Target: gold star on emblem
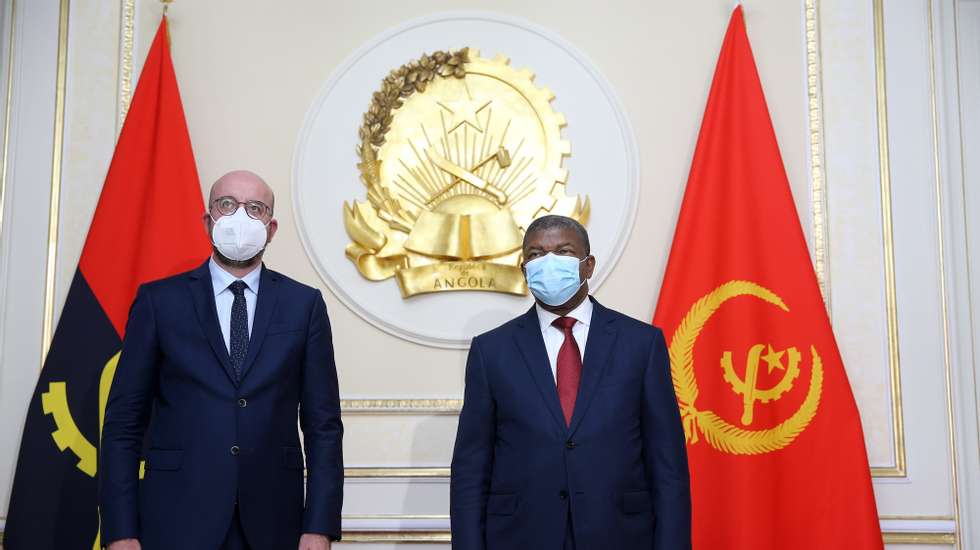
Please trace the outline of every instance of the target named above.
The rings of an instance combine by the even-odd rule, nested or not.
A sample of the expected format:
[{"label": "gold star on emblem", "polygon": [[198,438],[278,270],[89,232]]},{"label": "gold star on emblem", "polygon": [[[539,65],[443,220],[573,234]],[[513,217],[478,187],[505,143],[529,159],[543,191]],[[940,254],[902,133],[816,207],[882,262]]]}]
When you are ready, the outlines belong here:
[{"label": "gold star on emblem", "polygon": [[771,373],[775,369],[785,370],[781,360],[786,351],[776,352],[771,345],[769,345],[767,354],[762,357],[768,365],[768,373]]},{"label": "gold star on emblem", "polygon": [[450,113],[453,117],[447,128],[447,133],[451,133],[463,124],[467,124],[477,131],[483,133],[477,114],[491,104],[492,100],[474,99],[466,88],[466,98],[452,101],[437,101],[438,105]]}]

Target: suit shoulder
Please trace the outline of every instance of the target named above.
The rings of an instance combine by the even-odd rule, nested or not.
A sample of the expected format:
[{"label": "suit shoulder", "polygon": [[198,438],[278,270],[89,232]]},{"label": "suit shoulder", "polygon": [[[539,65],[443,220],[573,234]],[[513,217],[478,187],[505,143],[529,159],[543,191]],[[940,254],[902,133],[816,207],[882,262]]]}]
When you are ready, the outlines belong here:
[{"label": "suit shoulder", "polygon": [[296,293],[303,296],[311,298],[315,297],[320,291],[316,288],[298,281],[277,271],[266,268],[269,271],[269,275],[277,280],[278,284],[284,289],[292,293]]},{"label": "suit shoulder", "polygon": [[623,330],[629,331],[638,336],[655,338],[659,334],[663,332],[661,328],[650,323],[639,320],[622,313],[607,308],[606,311],[613,317]]},{"label": "suit shoulder", "polygon": [[161,292],[166,292],[180,288],[184,285],[184,281],[198,273],[201,267],[199,267],[173,275],[162,278],[149,281],[141,284],[140,288],[145,291],[156,293]]},{"label": "suit shoulder", "polygon": [[479,340],[481,344],[485,343],[490,344],[498,341],[502,339],[507,338],[516,331],[523,320],[526,314],[522,315],[506,322],[488,331],[482,333],[474,337],[474,341]]}]

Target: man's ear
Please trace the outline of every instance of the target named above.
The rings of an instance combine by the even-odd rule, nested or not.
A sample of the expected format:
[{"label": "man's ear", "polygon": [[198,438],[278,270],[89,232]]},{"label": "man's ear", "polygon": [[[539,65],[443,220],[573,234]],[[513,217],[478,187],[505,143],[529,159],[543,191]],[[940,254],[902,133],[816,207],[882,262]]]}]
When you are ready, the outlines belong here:
[{"label": "man's ear", "polygon": [[278,222],[274,217],[269,223],[267,227],[267,244],[272,241],[273,237],[277,231],[278,227]]},{"label": "man's ear", "polygon": [[596,261],[595,257],[590,254],[586,257],[584,262],[582,264],[582,279],[591,279],[596,265]]}]

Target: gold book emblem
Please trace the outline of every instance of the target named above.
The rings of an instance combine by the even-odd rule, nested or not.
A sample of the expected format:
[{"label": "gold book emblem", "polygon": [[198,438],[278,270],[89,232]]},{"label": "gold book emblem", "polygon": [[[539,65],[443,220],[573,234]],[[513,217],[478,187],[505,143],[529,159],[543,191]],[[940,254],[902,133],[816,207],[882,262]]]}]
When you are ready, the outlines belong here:
[{"label": "gold book emblem", "polygon": [[351,241],[345,253],[365,278],[376,282],[395,277],[404,298],[431,292],[474,290],[524,295],[528,292],[520,269],[523,234],[530,222],[545,214],[561,214],[587,224],[590,208],[589,199],[565,196],[567,171],[561,167],[570,145],[560,137],[565,118],[550,107],[554,96],[548,89],[535,87],[531,71],[513,69],[505,57],[481,58],[476,50],[466,49],[428,54],[391,72],[374,95],[359,132],[359,172],[367,192],[366,200],[344,204],[344,224]]}]

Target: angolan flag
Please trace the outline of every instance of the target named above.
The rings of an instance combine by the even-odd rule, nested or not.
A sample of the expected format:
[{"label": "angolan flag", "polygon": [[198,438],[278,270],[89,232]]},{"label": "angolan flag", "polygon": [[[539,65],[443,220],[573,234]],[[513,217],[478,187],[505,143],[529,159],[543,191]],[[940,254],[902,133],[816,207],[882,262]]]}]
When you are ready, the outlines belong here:
[{"label": "angolan flag", "polygon": [[165,17],[161,22],[148,55],[116,148],[74,278],[27,414],[3,540],[5,550],[65,550],[99,548],[99,520],[97,504],[98,448],[103,414],[125,330],[128,311],[139,284],[195,268],[207,258],[211,247],[201,221],[204,211],[202,195],[171,58]]}]

